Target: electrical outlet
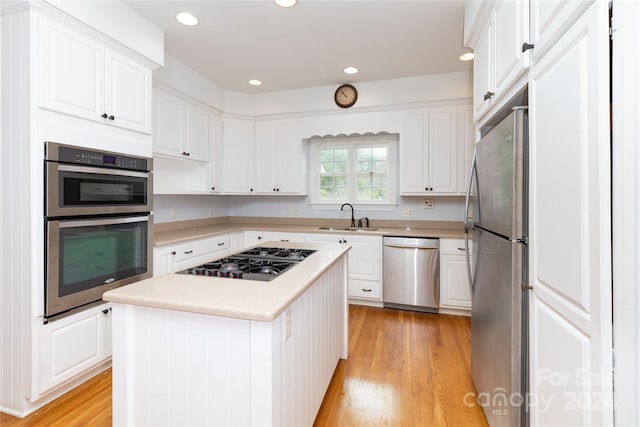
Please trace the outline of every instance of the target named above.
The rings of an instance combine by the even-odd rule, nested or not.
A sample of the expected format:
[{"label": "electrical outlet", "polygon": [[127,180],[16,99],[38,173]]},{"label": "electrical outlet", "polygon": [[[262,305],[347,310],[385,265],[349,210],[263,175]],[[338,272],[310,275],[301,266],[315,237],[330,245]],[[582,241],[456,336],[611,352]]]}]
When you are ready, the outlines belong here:
[{"label": "electrical outlet", "polygon": [[402,210],[401,208],[400,216],[403,217],[412,217],[414,216],[414,212],[412,208],[403,208]]},{"label": "electrical outlet", "polygon": [[297,216],[297,209],[295,208],[288,208],[288,216]]},{"label": "electrical outlet", "polygon": [[433,199],[424,199],[424,206],[423,204],[424,209],[433,209],[434,207],[434,203]]},{"label": "electrical outlet", "polygon": [[170,212],[170,218],[172,219],[176,219],[177,217],[177,213],[176,209],[171,209]]}]

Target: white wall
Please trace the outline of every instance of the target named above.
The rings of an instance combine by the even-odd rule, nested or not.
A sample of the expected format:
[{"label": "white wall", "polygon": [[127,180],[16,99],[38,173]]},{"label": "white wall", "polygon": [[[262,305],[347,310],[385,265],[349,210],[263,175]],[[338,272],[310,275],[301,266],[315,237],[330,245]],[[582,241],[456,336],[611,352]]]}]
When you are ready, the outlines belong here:
[{"label": "white wall", "polygon": [[[282,217],[287,217],[290,209],[298,209],[299,217],[314,218],[332,218],[350,220],[350,209],[341,212],[338,207],[323,209],[315,209],[310,206],[310,197],[301,196],[228,196],[228,216]],[[375,227],[375,219],[435,220],[450,221],[462,221],[464,217],[464,196],[428,197],[434,201],[434,209],[423,209],[423,197],[400,197],[398,206],[393,210],[368,210],[355,206],[355,219],[367,217],[373,222],[370,226]],[[400,216],[401,209],[412,208],[415,216],[409,218]]]},{"label": "white wall", "polygon": [[[364,109],[442,100],[472,98],[472,74],[468,72],[452,73],[359,83],[354,84],[358,90],[358,100],[356,105],[349,110],[353,111]],[[295,90],[249,94],[231,91],[226,91],[225,112],[236,114],[255,116],[278,114],[288,114],[304,112],[320,112],[324,113],[344,111],[335,105],[333,100],[336,86],[323,86],[318,87]]]},{"label": "white wall", "polygon": [[153,72],[154,79],[170,86],[218,110],[223,111],[225,107],[225,91],[220,87],[185,65],[166,54],[164,67],[158,69]]},{"label": "white wall", "polygon": [[[206,195],[154,195],[154,223],[159,223],[207,218],[210,217],[219,217],[228,215],[228,196]],[[175,218],[171,218],[172,211],[175,211]]]}]

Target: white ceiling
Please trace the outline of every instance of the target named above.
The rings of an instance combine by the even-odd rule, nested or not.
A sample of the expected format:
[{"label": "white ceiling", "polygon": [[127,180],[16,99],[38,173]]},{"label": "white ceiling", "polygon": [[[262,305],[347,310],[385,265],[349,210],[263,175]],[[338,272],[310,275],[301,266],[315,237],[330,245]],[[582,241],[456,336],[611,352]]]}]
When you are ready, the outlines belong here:
[{"label": "white ceiling", "polygon": [[[371,81],[470,70],[473,62],[462,62],[457,59],[462,52],[464,1],[452,0],[394,0],[390,1],[368,0],[300,0],[296,6],[287,9],[276,6],[272,0],[202,0],[198,1],[126,0],[127,4],[165,31],[165,50],[167,54],[193,69],[225,89],[251,93]],[[196,27],[187,27],[177,22],[174,15],[181,11],[189,11],[200,20]],[[360,73],[351,76],[343,73],[343,68],[349,65],[360,67]],[[248,79],[261,79],[264,85],[256,88],[247,84]]]}]

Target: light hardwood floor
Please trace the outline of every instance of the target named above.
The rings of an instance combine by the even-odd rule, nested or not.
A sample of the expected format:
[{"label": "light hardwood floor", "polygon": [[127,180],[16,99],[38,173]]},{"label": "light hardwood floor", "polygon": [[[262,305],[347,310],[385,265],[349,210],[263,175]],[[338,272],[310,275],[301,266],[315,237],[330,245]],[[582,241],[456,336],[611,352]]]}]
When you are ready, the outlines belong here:
[{"label": "light hardwood floor", "polygon": [[[316,419],[315,426],[487,426],[481,407],[465,405],[465,393],[475,392],[470,373],[470,323],[468,318],[455,316],[438,315],[351,305],[350,310],[350,358],[340,361]],[[110,426],[112,422],[111,375],[110,369],[22,420],[0,413],[0,427],[24,426]]]}]

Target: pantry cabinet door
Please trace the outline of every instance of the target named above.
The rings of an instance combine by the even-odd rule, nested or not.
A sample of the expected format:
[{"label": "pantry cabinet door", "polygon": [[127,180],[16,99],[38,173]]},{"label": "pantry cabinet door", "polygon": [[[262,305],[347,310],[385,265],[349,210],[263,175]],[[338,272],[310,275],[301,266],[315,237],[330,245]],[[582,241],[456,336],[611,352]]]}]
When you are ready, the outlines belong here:
[{"label": "pantry cabinet door", "polygon": [[277,126],[275,121],[257,122],[255,125],[255,173],[256,179],[255,186],[256,192],[261,193],[272,194],[276,193],[277,187]]},{"label": "pantry cabinet door", "polygon": [[151,70],[138,64],[131,60],[110,50],[105,50],[105,111],[108,115],[106,123],[145,133],[150,133],[151,125],[151,104],[152,74]]},{"label": "pantry cabinet door", "polygon": [[530,407],[531,426],[566,425],[613,425],[612,342],[611,190],[609,118],[609,47],[607,2],[595,2],[540,60],[533,62],[529,78],[530,174],[530,280],[529,331],[530,395],[539,403]]},{"label": "pantry cabinet door", "polygon": [[101,116],[104,112],[104,50],[102,46],[90,39],[82,36],[40,15],[39,20],[39,102],[40,107],[93,120],[102,120]]}]

